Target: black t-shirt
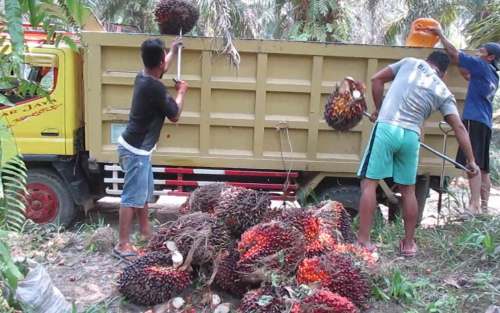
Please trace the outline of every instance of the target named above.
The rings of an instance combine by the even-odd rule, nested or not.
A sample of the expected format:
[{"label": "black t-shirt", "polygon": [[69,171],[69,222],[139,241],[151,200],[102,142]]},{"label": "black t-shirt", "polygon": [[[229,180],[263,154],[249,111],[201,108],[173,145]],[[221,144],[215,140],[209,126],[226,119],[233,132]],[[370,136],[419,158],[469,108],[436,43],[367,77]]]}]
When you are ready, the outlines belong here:
[{"label": "black t-shirt", "polygon": [[136,148],[149,151],[155,146],[158,141],[163,123],[166,116],[170,119],[176,117],[178,112],[177,102],[169,95],[166,87],[158,80],[141,72],[135,78],[132,104],[127,127],[122,136],[127,143]]}]

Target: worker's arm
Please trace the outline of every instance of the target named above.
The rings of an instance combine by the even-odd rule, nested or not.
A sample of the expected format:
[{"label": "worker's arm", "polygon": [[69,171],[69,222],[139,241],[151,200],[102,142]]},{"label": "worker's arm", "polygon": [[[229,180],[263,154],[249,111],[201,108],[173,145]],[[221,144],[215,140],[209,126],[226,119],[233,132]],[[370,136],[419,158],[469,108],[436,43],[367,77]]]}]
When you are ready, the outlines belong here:
[{"label": "worker's arm", "polygon": [[465,80],[469,81],[470,79],[470,72],[463,68],[459,68],[459,71],[461,75]]},{"label": "worker's arm", "polygon": [[372,87],[372,95],[375,107],[375,112],[372,112],[372,115],[370,119],[373,123],[375,121],[378,115],[382,102],[384,91],[384,84],[393,80],[394,80],[395,74],[390,67],[385,67],[374,75],[371,79]]},{"label": "worker's arm", "polygon": [[168,93],[166,87],[161,85],[157,85],[153,87],[153,92],[152,97],[154,105],[156,105],[160,113],[174,123],[178,121],[183,109],[184,100],[187,92],[188,86],[185,81],[178,81],[175,86],[177,93],[175,99]]},{"label": "worker's arm", "polygon": [[428,32],[433,34],[439,37],[447,53],[450,57],[452,63],[457,64],[459,63],[459,51],[444,35],[441,27],[439,26],[435,26],[437,27],[427,27],[419,29],[419,30]]},{"label": "worker's arm", "polygon": [[177,93],[176,99],[175,101],[177,105],[177,113],[175,117],[171,118],[168,119],[173,122],[175,122],[174,123],[178,121],[183,110],[183,106],[186,93],[187,93],[188,85],[185,81],[178,81],[175,86]]},{"label": "worker's arm", "polygon": [[170,50],[165,55],[165,62],[166,64],[165,68],[165,72],[167,72],[171,63],[172,60],[177,53],[178,51],[179,46],[182,46],[182,42],[180,38],[177,38],[172,42]]},{"label": "worker's arm", "polygon": [[466,166],[471,172],[467,173],[469,177],[473,177],[479,172],[479,168],[476,164],[469,136],[467,131],[465,127],[457,114],[449,114],[445,116],[445,120],[452,128],[454,132],[460,147],[465,154],[467,163]]}]

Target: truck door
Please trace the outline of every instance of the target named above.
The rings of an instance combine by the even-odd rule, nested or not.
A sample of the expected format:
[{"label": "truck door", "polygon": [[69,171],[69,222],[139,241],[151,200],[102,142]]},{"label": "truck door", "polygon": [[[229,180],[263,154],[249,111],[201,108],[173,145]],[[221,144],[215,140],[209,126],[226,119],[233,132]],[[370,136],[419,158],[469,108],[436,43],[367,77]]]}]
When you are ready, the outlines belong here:
[{"label": "truck door", "polygon": [[36,52],[26,53],[22,74],[25,79],[38,83],[48,92],[49,97],[26,94],[20,95],[19,86],[13,77],[13,83],[9,88],[0,90],[15,106],[0,106],[0,113],[8,123],[14,134],[20,152],[24,155],[65,155],[65,129],[64,125],[65,115],[64,72],[61,68],[64,63],[64,55],[62,51],[55,49],[36,49]]}]

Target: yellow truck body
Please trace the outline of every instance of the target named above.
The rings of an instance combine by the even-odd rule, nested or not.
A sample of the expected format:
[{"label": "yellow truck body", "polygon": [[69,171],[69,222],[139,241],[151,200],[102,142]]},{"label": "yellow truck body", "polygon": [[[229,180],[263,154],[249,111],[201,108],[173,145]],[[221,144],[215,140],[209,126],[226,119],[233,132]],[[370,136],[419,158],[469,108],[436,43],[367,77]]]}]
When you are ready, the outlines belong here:
[{"label": "yellow truck body", "polygon": [[[349,132],[335,131],[326,124],[323,115],[325,102],[335,85],[347,76],[364,81],[370,91],[370,78],[378,70],[406,56],[425,58],[431,50],[361,45],[341,45],[306,42],[247,40],[235,41],[242,58],[239,70],[231,66],[226,57],[216,54],[213,40],[208,38],[185,38],[182,59],[182,78],[188,82],[190,87],[182,116],[177,124],[164,126],[157,149],[153,155],[154,163],[172,166],[216,167],[286,170],[283,159],[292,164],[295,171],[327,172],[333,174],[355,174],[373,126],[367,118]],[[87,46],[85,57],[85,106],[86,146],[92,157],[101,162],[117,162],[116,139],[120,125],[125,125],[128,118],[135,76],[142,67],[139,46],[148,36],[126,34],[84,33],[84,41]],[[425,124],[423,141],[437,149],[442,150],[443,136],[437,125],[443,117],[437,112]],[[462,108],[467,83],[460,76],[456,68],[452,67],[446,80]],[[422,149],[419,172],[440,175],[442,160]],[[174,63],[163,79],[172,94],[176,68]],[[456,153],[456,141],[450,138],[449,151]],[[373,109],[372,98],[367,94],[369,110]],[[162,37],[169,44],[174,37]],[[279,128],[289,129],[285,137]]]}]

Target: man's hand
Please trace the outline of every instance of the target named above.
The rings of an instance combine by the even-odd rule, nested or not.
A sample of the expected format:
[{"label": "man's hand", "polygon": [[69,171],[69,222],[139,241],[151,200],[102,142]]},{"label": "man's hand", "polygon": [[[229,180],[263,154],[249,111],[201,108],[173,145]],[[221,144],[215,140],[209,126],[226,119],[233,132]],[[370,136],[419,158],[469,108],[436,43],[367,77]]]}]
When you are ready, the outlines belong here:
[{"label": "man's hand", "polygon": [[430,33],[437,36],[441,38],[443,33],[441,26],[429,26],[425,27],[420,27],[415,30],[420,31],[422,31]]},{"label": "man's hand", "polygon": [[466,164],[466,167],[469,171],[467,173],[468,178],[471,178],[476,176],[480,171],[480,169],[478,165],[474,162]]},{"label": "man's hand", "polygon": [[375,123],[378,117],[379,112],[377,111],[379,110],[374,110],[376,111],[373,111],[369,119],[370,119],[371,122]]},{"label": "man's hand", "polygon": [[178,52],[178,48],[183,45],[182,40],[182,38],[178,37],[172,42],[170,50],[171,51],[174,53],[176,53]]},{"label": "man's hand", "polygon": [[184,94],[186,93],[188,89],[188,85],[186,81],[180,80],[182,81],[177,81],[175,85],[175,88],[178,93]]}]

